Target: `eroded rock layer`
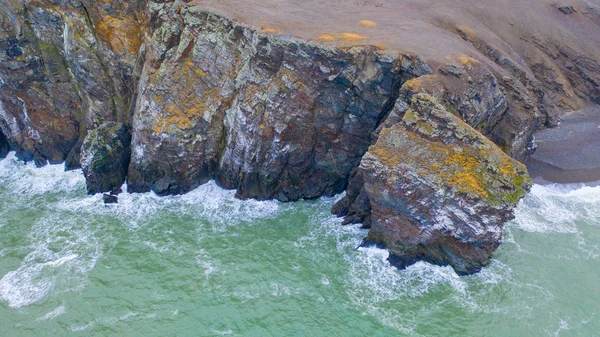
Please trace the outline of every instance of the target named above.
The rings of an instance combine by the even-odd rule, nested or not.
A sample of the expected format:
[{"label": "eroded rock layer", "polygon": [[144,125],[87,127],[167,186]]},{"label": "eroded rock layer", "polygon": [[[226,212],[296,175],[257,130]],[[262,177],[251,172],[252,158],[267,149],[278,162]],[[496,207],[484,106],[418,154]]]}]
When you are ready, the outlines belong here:
[{"label": "eroded rock layer", "polygon": [[77,167],[79,163],[79,149],[87,131],[107,121],[130,122],[130,110],[137,86],[136,66],[145,28],[145,1],[102,1],[88,0],[75,2],[61,1],[18,1],[12,0],[0,2],[0,127],[19,157],[25,160],[34,160],[39,166],[48,162],[57,163],[68,160],[68,167]]}]

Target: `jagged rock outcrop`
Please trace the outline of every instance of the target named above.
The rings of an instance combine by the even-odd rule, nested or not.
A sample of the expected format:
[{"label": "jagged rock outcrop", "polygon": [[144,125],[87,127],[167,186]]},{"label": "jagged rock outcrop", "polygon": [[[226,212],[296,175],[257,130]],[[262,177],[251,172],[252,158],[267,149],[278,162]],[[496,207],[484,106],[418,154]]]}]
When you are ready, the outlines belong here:
[{"label": "jagged rock outcrop", "polygon": [[116,121],[129,123],[131,106],[137,84],[138,53],[142,48],[146,1],[103,1],[87,0],[74,2],[66,1],[11,1],[0,2],[0,102],[0,128],[9,140],[18,157],[24,160],[33,160],[38,164],[67,162],[68,167],[77,167],[79,163],[79,149],[87,131],[107,121]]},{"label": "jagged rock outcrop", "polygon": [[428,73],[429,69],[416,57],[409,55],[389,56],[379,52],[376,47],[326,48],[299,41],[274,38],[240,25],[213,13],[176,3],[153,7],[154,35],[140,84],[141,89],[133,125],[133,152],[128,181],[129,191],[136,192],[151,190],[161,195],[184,193],[213,178],[222,186],[237,190],[240,198],[280,199],[284,201],[315,198],[342,192],[346,186],[350,172],[356,167],[370,144],[370,136],[395,101],[399,87],[408,79]]},{"label": "jagged rock outcrop", "polygon": [[88,194],[93,194],[105,192],[112,192],[117,193],[125,181],[129,165],[130,157],[131,131],[129,127],[121,123],[108,122],[95,129],[90,131],[83,142],[81,152],[81,162],[83,173],[86,179],[87,191]]},{"label": "jagged rock outcrop", "polygon": [[469,274],[477,271],[486,264],[501,240],[503,223],[513,218],[512,210],[532,185],[525,167],[505,154],[494,144],[460,119],[448,112],[429,95],[418,94],[413,96],[410,108],[405,114],[401,122],[382,130],[376,145],[372,146],[363,158],[359,170],[363,171],[364,186],[372,206],[371,225],[368,241],[385,245],[391,253],[390,262],[402,267],[423,259],[436,264],[451,265],[459,274]]},{"label": "jagged rock outcrop", "polygon": [[[426,93],[434,97],[448,110],[489,138],[513,157],[522,160],[528,152],[528,144],[531,140],[533,132],[539,128],[542,116],[534,104],[519,108],[520,113],[514,117],[508,106],[516,106],[516,104],[509,104],[509,100],[495,76],[489,68],[474,58],[464,55],[452,55],[447,57],[444,64],[439,67],[435,73],[410,80],[402,87],[400,97],[406,102],[410,102],[412,95],[419,93]],[[511,123],[512,117],[518,119],[518,123]]]}]

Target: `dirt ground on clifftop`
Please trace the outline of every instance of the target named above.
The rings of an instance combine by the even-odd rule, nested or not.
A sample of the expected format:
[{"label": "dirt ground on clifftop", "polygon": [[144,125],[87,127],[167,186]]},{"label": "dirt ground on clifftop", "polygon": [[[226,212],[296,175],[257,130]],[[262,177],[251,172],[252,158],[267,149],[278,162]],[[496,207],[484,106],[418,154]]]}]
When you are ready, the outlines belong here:
[{"label": "dirt ground on clifftop", "polygon": [[[598,28],[600,23],[600,0],[568,0],[561,3],[550,0],[340,0],[260,0],[193,0],[194,4],[219,12],[239,22],[262,28],[268,33],[299,38],[329,45],[344,46],[361,44],[378,45],[390,51],[413,51],[428,60],[442,62],[445,56],[456,53],[477,54],[477,50],[457,33],[456,26],[466,27],[508,54],[526,56],[534,43],[540,44],[545,37],[551,36],[553,40],[563,41],[573,48],[586,50],[590,57],[600,54],[600,36]],[[562,6],[570,6],[577,11],[568,16],[558,9]],[[594,20],[595,24],[581,25],[582,21]]]}]

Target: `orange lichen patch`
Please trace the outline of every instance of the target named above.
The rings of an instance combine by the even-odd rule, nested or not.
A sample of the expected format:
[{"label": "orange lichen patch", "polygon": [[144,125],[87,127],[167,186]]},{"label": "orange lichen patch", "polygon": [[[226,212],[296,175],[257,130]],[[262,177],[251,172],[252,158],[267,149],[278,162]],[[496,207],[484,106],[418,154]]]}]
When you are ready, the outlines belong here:
[{"label": "orange lichen patch", "polygon": [[317,35],[317,40],[321,41],[322,42],[332,42],[336,40],[332,35],[326,34],[322,34],[318,36]]},{"label": "orange lichen patch", "polygon": [[202,79],[204,79],[207,75],[207,73],[198,68],[191,60],[188,59],[184,61],[185,68],[184,72],[185,71],[189,74],[190,72]]},{"label": "orange lichen patch", "polygon": [[[208,75],[189,59],[185,59],[167,71],[171,77],[171,81],[176,86],[173,89],[177,94],[167,99],[160,95],[156,95],[152,98],[156,104],[163,107],[153,126],[154,133],[161,133],[166,131],[191,129],[201,119],[212,110],[216,109],[225,101],[221,94],[220,88],[216,87],[210,89],[202,90],[197,89],[204,87],[202,80]],[[161,81],[158,77],[156,80]]]},{"label": "orange lichen patch", "polygon": [[472,65],[479,64],[480,62],[474,58],[466,55],[450,55],[445,57],[446,62],[451,63],[455,63],[460,65],[464,67]]},{"label": "orange lichen patch", "polygon": [[480,62],[473,58],[465,55],[459,55],[457,59],[460,64],[464,66],[472,64],[478,63]]},{"label": "orange lichen patch", "polygon": [[173,127],[180,130],[185,130],[191,128],[194,124],[193,119],[201,118],[206,110],[206,105],[198,96],[191,94],[193,95],[187,95],[182,99],[178,99],[177,102],[173,103],[164,100],[163,97],[158,95],[154,97],[154,102],[164,107],[161,114],[157,119],[153,126],[153,131],[156,133],[161,133],[168,129]]},{"label": "orange lichen patch", "polygon": [[367,38],[368,37],[359,34],[353,33],[342,33],[339,38],[346,42],[350,42],[352,43],[361,41]]},{"label": "orange lichen patch", "polygon": [[393,167],[399,165],[402,161],[401,156],[392,149],[384,146],[374,146],[369,149],[369,153],[373,154],[377,156],[381,162],[388,166]]},{"label": "orange lichen patch", "polygon": [[458,25],[455,27],[460,36],[465,40],[469,41],[473,41],[477,36],[477,34],[470,28],[466,26],[462,25]]},{"label": "orange lichen patch", "polygon": [[364,27],[376,27],[377,25],[374,21],[368,20],[363,20],[359,21],[359,24]]},{"label": "orange lichen patch", "polygon": [[267,34],[275,34],[279,31],[275,28],[271,27],[263,27],[260,31],[260,33]]},{"label": "orange lichen patch", "polygon": [[484,177],[477,170],[481,168],[481,164],[475,156],[468,152],[465,148],[462,152],[455,151],[445,160],[445,164],[454,168],[453,170],[443,175],[447,182],[449,184],[457,188],[457,190],[463,193],[473,193],[485,198],[489,196],[485,185],[484,184]]},{"label": "orange lichen patch", "polygon": [[384,51],[390,49],[385,45],[377,45],[376,48],[381,51]]},{"label": "orange lichen patch", "polygon": [[452,185],[456,187],[458,191],[466,194],[471,193],[477,194],[479,196],[484,198],[488,198],[489,196],[486,188],[477,175],[472,172],[458,172],[450,177],[447,181],[450,185]]},{"label": "orange lichen patch", "polygon": [[109,43],[113,51],[119,54],[126,52],[133,54],[137,54],[142,43],[142,32],[139,23],[129,18],[119,18],[108,16],[104,16],[101,21],[95,23],[96,29],[96,34]]},{"label": "orange lichen patch", "polygon": [[403,85],[403,89],[406,89],[413,93],[418,93],[421,89],[423,85],[423,81],[419,78],[414,78],[408,81]]}]

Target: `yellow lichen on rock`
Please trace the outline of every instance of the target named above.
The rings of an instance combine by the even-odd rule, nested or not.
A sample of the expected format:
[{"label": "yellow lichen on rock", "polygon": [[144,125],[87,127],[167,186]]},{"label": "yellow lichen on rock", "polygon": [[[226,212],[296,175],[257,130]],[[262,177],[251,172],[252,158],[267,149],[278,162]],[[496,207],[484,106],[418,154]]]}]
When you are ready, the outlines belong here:
[{"label": "yellow lichen on rock", "polygon": [[354,33],[344,33],[340,34],[340,39],[346,42],[350,42],[352,43],[361,41],[367,38],[366,36]]},{"label": "yellow lichen on rock", "polygon": [[474,58],[466,55],[461,54],[459,55],[452,55],[448,56],[445,58],[447,62],[452,63],[457,63],[462,66],[467,66],[475,64],[479,64],[480,62]]},{"label": "yellow lichen on rock", "polygon": [[422,79],[420,78],[414,78],[408,81],[403,85],[403,89],[406,89],[413,93],[417,93],[421,90],[423,83]]},{"label": "yellow lichen on rock", "polygon": [[272,27],[262,27],[262,30],[261,28],[260,33],[267,34],[275,34],[279,31],[276,28]]},{"label": "yellow lichen on rock", "polygon": [[[166,99],[159,95],[153,96],[153,101],[158,105],[163,107],[153,126],[154,133],[162,133],[168,130],[172,131],[177,130],[185,130],[191,128],[209,112],[211,108],[222,104],[224,100],[218,87],[200,90],[204,86],[203,81],[208,74],[198,67],[194,62],[189,59],[185,59],[180,62],[172,69],[162,71],[161,74],[169,73],[170,79],[177,87],[178,94],[171,98]],[[160,81],[161,79],[157,72],[151,81]]]},{"label": "yellow lichen on rock", "polygon": [[474,193],[484,198],[488,198],[489,196],[487,189],[484,183],[484,177],[479,171],[486,168],[482,167],[481,159],[475,156],[465,149],[461,151],[455,149],[449,157],[443,162],[450,168],[442,174],[442,176],[448,184],[453,186],[460,192],[467,194]]},{"label": "yellow lichen on rock", "polygon": [[455,27],[460,36],[465,40],[469,41],[473,41],[477,36],[477,35],[474,30],[466,26],[462,25],[458,25]]},{"label": "yellow lichen on rock", "polygon": [[369,20],[363,20],[359,21],[359,24],[364,27],[375,27],[377,26],[376,22]]},{"label": "yellow lichen on rock", "polygon": [[139,23],[129,18],[120,18],[109,16],[104,16],[101,21],[95,23],[96,29],[96,34],[105,40],[117,54],[121,54],[125,52],[132,54],[137,54],[142,43],[142,32]]},{"label": "yellow lichen on rock", "polygon": [[322,42],[332,42],[336,40],[332,35],[328,34],[322,34],[318,36],[317,35],[317,40],[321,41]]},{"label": "yellow lichen on rock", "polygon": [[393,149],[388,148],[383,146],[372,146],[369,151],[370,153],[377,156],[381,162],[390,167],[394,167],[402,163],[402,159],[400,155]]}]

